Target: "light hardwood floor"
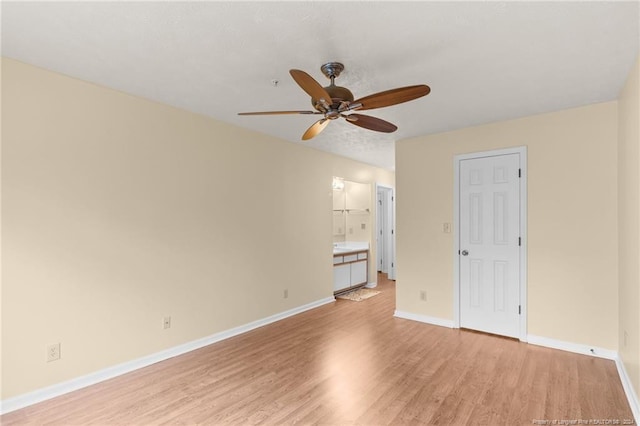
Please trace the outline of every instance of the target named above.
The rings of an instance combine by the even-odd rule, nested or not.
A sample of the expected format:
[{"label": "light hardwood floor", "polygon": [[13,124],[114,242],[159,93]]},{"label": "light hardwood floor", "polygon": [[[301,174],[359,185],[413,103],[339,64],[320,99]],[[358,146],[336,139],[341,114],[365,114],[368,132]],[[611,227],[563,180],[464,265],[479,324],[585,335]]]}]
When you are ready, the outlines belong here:
[{"label": "light hardwood floor", "polygon": [[446,425],[531,425],[537,420],[609,420],[622,422],[632,418],[614,363],[606,360],[528,345],[514,340],[467,331],[449,329],[392,317],[395,306],[395,283],[381,277],[378,289],[383,293],[361,302],[341,300],[227,340],[108,381],[2,416],[0,421],[3,425],[26,424],[136,424],[276,424],[373,425],[435,424]]}]

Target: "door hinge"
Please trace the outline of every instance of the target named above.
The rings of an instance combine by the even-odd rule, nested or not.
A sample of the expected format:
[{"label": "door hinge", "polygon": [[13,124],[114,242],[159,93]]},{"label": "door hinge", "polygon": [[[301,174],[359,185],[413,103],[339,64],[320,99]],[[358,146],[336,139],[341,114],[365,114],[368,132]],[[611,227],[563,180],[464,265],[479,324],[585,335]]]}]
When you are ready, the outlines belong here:
[{"label": "door hinge", "polygon": [[518,240],[518,246],[521,246],[521,237],[519,237]]},{"label": "door hinge", "polygon": [[392,261],[391,266],[392,267],[394,267],[394,263]]},{"label": "door hinge", "polygon": [[392,203],[394,200],[394,196],[391,197]]},{"label": "door hinge", "polygon": [[392,236],[394,234],[394,230],[392,228],[391,232]]},{"label": "door hinge", "polygon": [[518,177],[521,178],[521,169],[519,169],[518,172]]},{"label": "door hinge", "polygon": [[520,316],[521,314],[521,305],[519,305],[519,312],[518,312]]}]

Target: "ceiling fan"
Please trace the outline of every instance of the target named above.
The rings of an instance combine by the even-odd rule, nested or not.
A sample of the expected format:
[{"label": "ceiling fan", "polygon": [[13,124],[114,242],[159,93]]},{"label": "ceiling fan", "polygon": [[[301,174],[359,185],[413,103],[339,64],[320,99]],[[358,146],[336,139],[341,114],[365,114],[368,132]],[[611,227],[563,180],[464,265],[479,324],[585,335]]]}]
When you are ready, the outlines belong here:
[{"label": "ceiling fan", "polygon": [[321,66],[322,73],[331,81],[330,85],[324,88],[308,74],[301,70],[291,69],[290,74],[296,82],[305,92],[311,96],[311,103],[316,111],[270,111],[237,113],[241,115],[268,115],[291,114],[311,114],[324,116],[306,130],[301,140],[308,140],[319,134],[331,120],[343,118],[350,123],[366,129],[388,133],[394,132],[398,128],[394,124],[378,118],[366,115],[347,112],[379,108],[398,104],[419,98],[430,93],[430,88],[426,85],[417,85],[398,88],[377,93],[355,100],[351,91],[344,87],[336,86],[334,81],[344,69],[344,65],[337,62],[330,62]]}]

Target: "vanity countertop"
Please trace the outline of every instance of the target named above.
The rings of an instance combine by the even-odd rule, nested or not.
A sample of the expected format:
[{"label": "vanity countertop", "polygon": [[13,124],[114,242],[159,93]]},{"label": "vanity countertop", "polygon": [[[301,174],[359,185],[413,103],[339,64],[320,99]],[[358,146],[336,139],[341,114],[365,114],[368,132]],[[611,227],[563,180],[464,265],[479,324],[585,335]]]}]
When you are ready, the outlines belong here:
[{"label": "vanity countertop", "polygon": [[342,255],[352,253],[365,251],[369,250],[369,243],[362,243],[354,242],[352,243],[338,243],[334,244],[333,251],[334,256],[337,255]]}]

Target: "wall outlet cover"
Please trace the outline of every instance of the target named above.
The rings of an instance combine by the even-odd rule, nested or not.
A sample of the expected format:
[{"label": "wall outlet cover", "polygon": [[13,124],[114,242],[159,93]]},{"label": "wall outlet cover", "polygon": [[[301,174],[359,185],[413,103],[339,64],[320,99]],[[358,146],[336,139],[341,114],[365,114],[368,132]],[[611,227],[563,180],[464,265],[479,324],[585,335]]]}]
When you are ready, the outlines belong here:
[{"label": "wall outlet cover", "polygon": [[61,350],[60,352],[61,347],[60,343],[54,343],[56,344],[52,344],[47,347],[47,362],[50,362],[55,361],[60,359],[61,355]]}]

